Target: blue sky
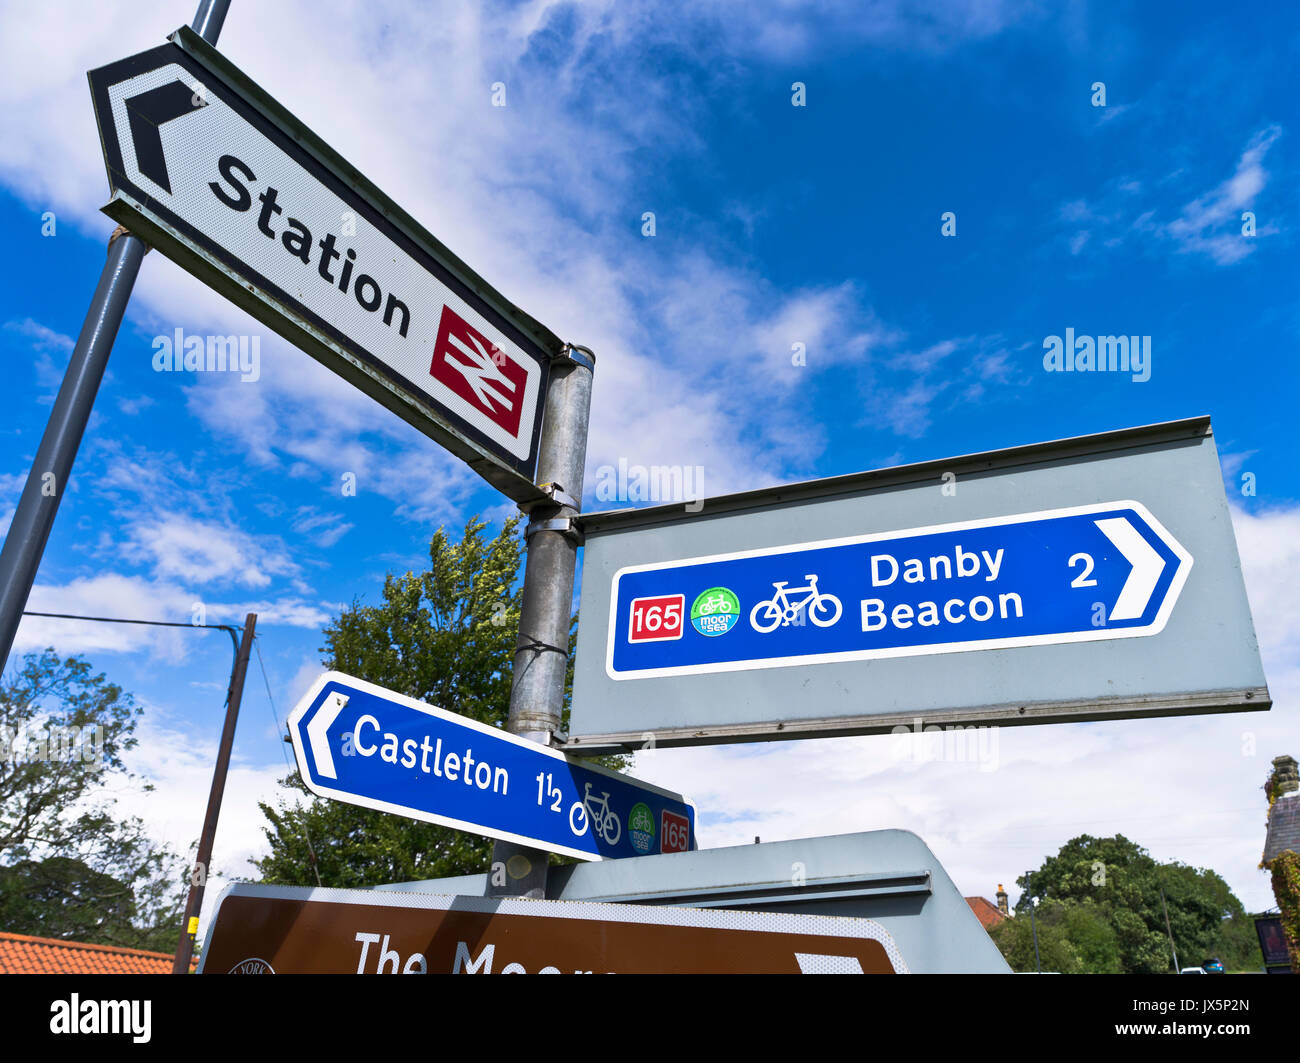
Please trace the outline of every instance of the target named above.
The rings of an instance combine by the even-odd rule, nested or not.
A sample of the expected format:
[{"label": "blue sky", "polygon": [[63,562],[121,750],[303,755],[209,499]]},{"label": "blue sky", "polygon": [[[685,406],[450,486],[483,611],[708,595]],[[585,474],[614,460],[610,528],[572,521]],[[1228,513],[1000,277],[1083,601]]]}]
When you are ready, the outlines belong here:
[{"label": "blue sky", "polygon": [[[616,463],[702,465],[706,495],[1208,413],[1212,416],[1275,708],[1272,714],[1020,729],[1002,735],[996,772],[955,763],[899,764],[882,738],[642,754],[637,771],[697,799],[706,846],[895,826],[920,832],[965,892],[991,894],[1075,834],[1125,832],[1161,856],[1217,868],[1253,909],[1273,903],[1257,863],[1268,758],[1300,749],[1292,708],[1300,688],[1300,496],[1290,432],[1297,400],[1296,117],[1297,16],[1284,5],[951,3],[729,3],[331,4],[234,2],[220,44],[225,53],[501,290],[563,337],[598,352],[586,506],[600,467]],[[260,646],[281,720],[318,666],[322,625],[353,597],[374,599],[385,573],[421,565],[432,530],[480,513],[499,521],[513,507],[431,443],[155,253],[148,254],[39,574],[33,608],[185,620],[200,601],[212,623],[259,612]],[[0,352],[7,384],[0,430],[0,517],[8,523],[104,257],[107,187],[84,71],[157,44],[193,11],[166,3],[52,3],[0,12],[5,151],[0,159],[0,222],[8,238],[0,300]],[[224,634],[26,623],[18,645],[86,653],[147,706],[139,763],[164,799],[124,798],[181,849],[197,835],[230,658]],[[262,846],[256,805],[286,768],[260,675],[251,672],[216,863],[236,875]],[[260,380],[153,372],[152,338],[175,330],[261,336]],[[1065,332],[1151,336],[1151,379],[1044,372],[1043,340]],[[343,473],[357,474],[356,498],[339,492]],[[493,83],[506,85],[507,106],[491,107]],[[57,235],[41,235],[45,211],[55,212]],[[792,107],[793,83],[805,85],[806,107]]]}]

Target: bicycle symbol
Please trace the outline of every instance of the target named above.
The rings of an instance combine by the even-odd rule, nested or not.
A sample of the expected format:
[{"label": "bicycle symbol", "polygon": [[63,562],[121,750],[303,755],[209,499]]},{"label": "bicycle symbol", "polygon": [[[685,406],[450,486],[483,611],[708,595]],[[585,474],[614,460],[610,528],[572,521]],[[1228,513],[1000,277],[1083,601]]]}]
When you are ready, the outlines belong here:
[{"label": "bicycle symbol", "polygon": [[728,595],[722,592],[715,592],[698,604],[698,611],[700,615],[709,615],[726,610],[729,606]]},{"label": "bicycle symbol", "polygon": [[[835,625],[842,613],[842,603],[834,595],[820,592],[817,587],[817,575],[809,574],[804,577],[809,581],[807,586],[787,589],[787,582],[773,582],[775,593],[772,599],[760,602],[751,610],[750,621],[753,628],[760,633],[768,633],[776,629],[778,625],[789,625],[795,622],[806,606],[810,618],[815,625],[823,628]],[[806,595],[798,600],[791,599],[794,594]]]},{"label": "bicycle symbol", "polygon": [[[602,797],[596,800],[591,794],[591,782],[586,782],[583,802],[574,804],[570,812],[570,828],[578,837],[585,833],[589,823],[597,836],[610,846],[616,845],[621,837],[621,821],[609,806],[609,791],[604,791]],[[580,813],[581,830],[575,823],[575,813]]]}]

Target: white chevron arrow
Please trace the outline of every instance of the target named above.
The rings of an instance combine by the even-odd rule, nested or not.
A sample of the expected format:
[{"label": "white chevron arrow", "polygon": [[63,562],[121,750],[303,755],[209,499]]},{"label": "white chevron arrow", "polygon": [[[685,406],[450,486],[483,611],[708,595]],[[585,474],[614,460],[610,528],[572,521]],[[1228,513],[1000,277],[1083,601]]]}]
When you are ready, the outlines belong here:
[{"label": "white chevron arrow", "polygon": [[348,702],[348,697],[337,692],[332,692],[324,702],[306,729],[316,766],[317,774],[330,779],[338,779],[326,732]]},{"label": "white chevron arrow", "polygon": [[1110,621],[1138,619],[1142,616],[1153,594],[1166,563],[1125,517],[1096,520],[1096,525],[1131,564],[1132,568],[1109,616]]}]

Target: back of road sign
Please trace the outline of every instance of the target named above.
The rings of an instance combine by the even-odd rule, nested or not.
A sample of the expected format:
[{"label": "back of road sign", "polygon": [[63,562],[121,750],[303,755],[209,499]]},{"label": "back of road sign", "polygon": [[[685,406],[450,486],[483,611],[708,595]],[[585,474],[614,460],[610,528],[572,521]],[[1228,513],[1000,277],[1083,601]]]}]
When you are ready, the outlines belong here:
[{"label": "back of road sign", "polygon": [[586,541],[569,752],[637,747],[651,736],[661,746],[899,731],[927,726],[1038,723],[1268,708],[1269,702],[1208,417],[710,499],[697,514],[674,505],[583,517]]},{"label": "back of road sign", "polygon": [[[768,842],[551,868],[546,885],[546,899],[569,902],[600,902],[793,915],[812,915],[871,921],[885,929],[911,973],[1010,973],[1007,963],[936,856],[919,836],[904,830],[879,830],[863,833]],[[488,874],[471,875],[378,886],[376,892],[483,895],[489,887]]]}]

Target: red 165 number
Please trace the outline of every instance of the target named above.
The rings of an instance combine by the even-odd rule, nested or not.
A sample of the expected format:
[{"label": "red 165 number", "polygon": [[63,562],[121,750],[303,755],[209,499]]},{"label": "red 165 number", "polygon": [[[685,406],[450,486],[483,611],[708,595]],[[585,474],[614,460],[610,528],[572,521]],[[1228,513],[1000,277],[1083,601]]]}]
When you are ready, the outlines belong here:
[{"label": "red 165 number", "polygon": [[681,639],[683,632],[684,608],[684,594],[663,596],[635,598],[631,603],[631,608],[628,641],[632,643]]},{"label": "red 165 number", "polygon": [[689,851],[690,842],[689,829],[689,820],[685,817],[665,809],[662,813],[661,849],[663,853],[682,852]]}]

